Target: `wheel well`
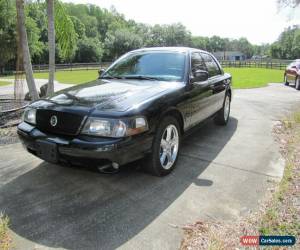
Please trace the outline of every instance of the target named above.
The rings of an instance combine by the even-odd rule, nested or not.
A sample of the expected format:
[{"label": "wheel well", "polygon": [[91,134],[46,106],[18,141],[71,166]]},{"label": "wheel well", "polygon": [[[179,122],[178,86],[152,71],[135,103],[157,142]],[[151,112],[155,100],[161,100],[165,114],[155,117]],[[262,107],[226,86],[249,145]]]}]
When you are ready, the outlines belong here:
[{"label": "wheel well", "polygon": [[176,118],[179,123],[180,127],[180,131],[182,135],[184,132],[184,121],[181,113],[177,110],[170,110],[168,111],[165,113],[164,113],[162,117],[164,117],[168,115],[168,116],[172,116]]}]

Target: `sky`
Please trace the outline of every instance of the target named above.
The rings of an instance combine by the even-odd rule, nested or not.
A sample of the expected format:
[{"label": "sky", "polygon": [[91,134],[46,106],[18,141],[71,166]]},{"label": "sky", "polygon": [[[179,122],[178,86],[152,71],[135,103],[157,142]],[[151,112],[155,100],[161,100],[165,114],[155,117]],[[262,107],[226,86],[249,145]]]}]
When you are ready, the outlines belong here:
[{"label": "sky", "polygon": [[64,2],[83,3],[91,3],[108,9],[113,6],[128,19],[149,24],[168,24],[180,22],[190,30],[193,35],[205,36],[209,36],[217,35],[222,37],[235,38],[246,37],[251,43],[256,44],[271,43],[275,41],[286,27],[296,24],[300,24],[300,7],[295,11],[290,10],[278,11],[277,0],[205,0],[185,0],[181,1],[171,0],[64,0]]}]

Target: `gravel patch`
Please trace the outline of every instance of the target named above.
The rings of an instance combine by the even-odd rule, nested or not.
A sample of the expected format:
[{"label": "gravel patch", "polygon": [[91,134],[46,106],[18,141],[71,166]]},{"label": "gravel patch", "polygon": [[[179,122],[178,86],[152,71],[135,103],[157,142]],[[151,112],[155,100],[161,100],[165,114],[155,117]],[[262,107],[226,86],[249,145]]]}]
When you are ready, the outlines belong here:
[{"label": "gravel patch", "polygon": [[23,112],[23,110],[17,110],[19,111],[4,113],[0,114],[0,145],[12,144],[13,143],[19,142],[19,140],[17,134],[17,124],[21,123],[21,119]]},{"label": "gravel patch", "polygon": [[0,129],[0,145],[4,145],[11,144],[19,142],[19,139],[17,135],[17,130],[16,126],[14,126],[12,127],[4,128]]},{"label": "gravel patch", "polygon": [[0,95],[0,115],[5,112],[10,111],[11,111],[26,107],[30,102],[29,101],[21,100],[15,100],[13,96],[11,95]]}]

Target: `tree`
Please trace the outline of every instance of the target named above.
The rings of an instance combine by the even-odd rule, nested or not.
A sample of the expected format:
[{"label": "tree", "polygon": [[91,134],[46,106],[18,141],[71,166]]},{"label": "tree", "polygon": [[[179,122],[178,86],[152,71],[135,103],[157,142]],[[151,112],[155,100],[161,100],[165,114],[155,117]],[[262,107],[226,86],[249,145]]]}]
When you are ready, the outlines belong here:
[{"label": "tree", "polygon": [[[55,54],[55,63],[91,61],[108,60],[112,60],[129,50],[143,47],[156,46],[189,46],[210,51],[222,51],[239,50],[245,53],[249,58],[253,54],[259,55],[264,55],[268,53],[285,58],[291,58],[298,54],[298,35],[290,33],[282,36],[274,46],[263,46],[253,45],[245,39],[231,39],[214,36],[210,37],[192,36],[185,26],[179,23],[168,25],[155,25],[153,26],[125,19],[125,17],[114,9],[107,10],[94,5],[66,3],[57,0],[32,1],[26,1],[25,8],[27,39],[30,53],[33,64],[49,64],[49,55]],[[0,60],[0,72],[4,70],[4,66],[14,65],[16,58],[16,36],[14,28],[16,20],[15,15],[16,11],[15,4],[11,4],[15,0],[0,0],[0,40],[1,44],[0,51],[1,55]],[[52,14],[45,11],[50,5],[50,3],[54,3],[53,21],[55,30],[53,39],[50,32],[48,18]],[[50,61],[50,69],[49,82],[52,82],[51,72],[55,72]],[[87,56],[83,55],[87,51],[93,51],[97,54],[93,57],[89,52]],[[55,49],[49,47],[55,41]],[[98,46],[92,46],[91,41],[92,41]]]},{"label": "tree", "polygon": [[218,36],[213,36],[209,39],[210,47],[211,51],[215,52],[216,51],[226,51],[226,45],[225,40]]},{"label": "tree", "polygon": [[190,46],[191,42],[191,33],[187,30],[185,26],[180,23],[174,23],[176,24],[167,25],[165,28],[165,38],[166,46]]},{"label": "tree", "polygon": [[82,23],[80,19],[75,16],[70,16],[71,19],[73,23],[75,31],[77,35],[78,39],[82,39],[86,37],[85,33],[86,31],[85,25]]},{"label": "tree", "polygon": [[271,54],[270,53],[271,45],[269,44],[264,44],[260,45],[255,45],[251,46],[253,47],[253,55],[267,56]]},{"label": "tree", "polygon": [[76,53],[75,58],[76,62],[82,62],[86,63],[91,62],[98,62],[101,60],[103,53],[103,46],[101,42],[96,38],[85,38],[78,41],[78,49]]},{"label": "tree", "polygon": [[279,43],[277,42],[276,42],[272,44],[270,50],[270,54],[272,58],[283,59],[286,57],[284,55],[282,49]]},{"label": "tree", "polygon": [[297,29],[294,34],[292,45],[292,49],[291,50],[293,58],[300,58],[300,29]]},{"label": "tree", "polygon": [[57,44],[61,52],[61,55],[63,59],[65,59],[69,60],[74,56],[76,48],[77,48],[77,35],[75,31],[74,25],[71,18],[67,13],[65,6],[62,2],[61,2],[57,0],[55,2],[55,32],[56,36]]},{"label": "tree", "polygon": [[148,42],[145,44],[148,46],[155,46],[153,47],[160,46],[189,46],[192,44],[192,40],[190,32],[180,23],[174,23],[176,24],[166,25],[154,25],[150,30],[150,38]]},{"label": "tree", "polygon": [[52,94],[54,91],[54,84],[55,64],[55,35],[54,6],[54,0],[47,0],[47,6],[48,26],[48,38],[49,58],[49,74],[47,90],[47,94]]},{"label": "tree", "polygon": [[196,36],[192,37],[191,41],[193,49],[194,48],[196,48],[204,50],[210,50],[209,38],[207,37]]},{"label": "tree", "polygon": [[278,0],[278,3],[279,7],[290,7],[295,8],[300,5],[300,0]]},{"label": "tree", "polygon": [[105,40],[105,47],[107,52],[108,50],[110,59],[115,59],[121,55],[131,50],[136,49],[142,47],[143,43],[142,39],[139,35],[134,33],[127,29],[120,29],[113,32],[109,32],[106,39]]},{"label": "tree", "polygon": [[253,54],[253,47],[249,41],[245,38],[240,38],[237,42],[237,50],[238,50],[244,53],[247,57],[248,58],[250,58]]},{"label": "tree", "polygon": [[[74,25],[69,15],[67,15],[63,5],[59,1],[51,0],[47,0],[47,5],[48,27],[48,36],[49,58],[49,77],[47,90],[47,94],[52,94],[54,91],[54,85],[55,63],[55,33],[57,30],[57,37],[61,53],[65,58],[70,58],[74,53],[76,44],[77,36],[75,32]],[[54,3],[56,7],[55,9],[55,13],[56,19],[54,16]]]},{"label": "tree", "polygon": [[35,84],[34,77],[33,79],[33,74],[31,60],[29,49],[27,36],[25,22],[24,4],[24,0],[16,0],[17,20],[17,31],[18,29],[21,44],[22,52],[24,67],[26,74],[26,79],[31,98],[33,100],[37,100],[39,97]]},{"label": "tree", "polygon": [[271,46],[270,52],[272,57],[282,59],[291,59],[300,58],[300,26],[294,26],[286,29],[281,33],[278,40],[274,43]]},{"label": "tree", "polygon": [[26,27],[28,39],[29,48],[31,56],[32,64],[42,63],[46,63],[48,59],[48,38],[47,17],[45,11],[45,5],[36,3],[27,3],[25,6],[26,23]]},{"label": "tree", "polygon": [[295,33],[297,29],[296,27],[290,27],[283,32],[282,32],[278,40],[279,43],[281,47],[281,49],[283,53],[283,59],[290,59],[294,57],[293,53],[292,51],[295,34]]},{"label": "tree", "polygon": [[4,13],[0,16],[0,45],[1,43],[0,50],[0,73],[3,73],[5,69],[4,67],[13,59],[15,58],[16,46],[16,40],[15,19],[15,12],[11,1],[0,0],[0,13]]}]

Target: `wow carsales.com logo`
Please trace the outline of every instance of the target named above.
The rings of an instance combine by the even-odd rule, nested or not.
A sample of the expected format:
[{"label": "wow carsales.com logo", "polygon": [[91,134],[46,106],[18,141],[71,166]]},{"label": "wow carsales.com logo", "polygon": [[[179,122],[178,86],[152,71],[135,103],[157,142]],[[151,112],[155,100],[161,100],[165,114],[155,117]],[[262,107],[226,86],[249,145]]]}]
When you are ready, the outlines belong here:
[{"label": "wow carsales.com logo", "polygon": [[291,246],[295,244],[296,240],[294,236],[242,236],[240,239],[240,241],[241,245],[246,246],[259,246],[257,245],[266,246]]}]

